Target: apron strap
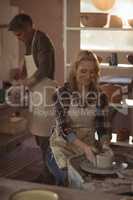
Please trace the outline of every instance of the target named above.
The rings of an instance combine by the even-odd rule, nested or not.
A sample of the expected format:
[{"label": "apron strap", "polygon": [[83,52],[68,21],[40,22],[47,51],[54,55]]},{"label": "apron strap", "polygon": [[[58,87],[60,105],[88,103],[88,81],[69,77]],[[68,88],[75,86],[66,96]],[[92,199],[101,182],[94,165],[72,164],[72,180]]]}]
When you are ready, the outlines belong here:
[{"label": "apron strap", "polygon": [[33,49],[36,37],[37,31],[38,30],[35,30],[32,41],[31,48],[31,55],[33,55]]}]

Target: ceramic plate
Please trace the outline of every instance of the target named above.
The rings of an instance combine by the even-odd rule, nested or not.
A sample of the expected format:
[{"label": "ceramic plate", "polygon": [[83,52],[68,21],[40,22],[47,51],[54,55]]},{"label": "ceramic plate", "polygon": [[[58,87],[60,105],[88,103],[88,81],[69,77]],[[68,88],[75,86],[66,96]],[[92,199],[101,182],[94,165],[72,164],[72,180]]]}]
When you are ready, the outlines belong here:
[{"label": "ceramic plate", "polygon": [[57,200],[59,199],[57,194],[51,191],[39,189],[31,189],[33,190],[28,190],[16,192],[17,193],[12,194],[9,200],[45,200],[43,199],[50,200]]},{"label": "ceramic plate", "polygon": [[109,174],[117,174],[118,171],[119,173],[121,166],[121,165],[116,163],[114,166],[113,164],[111,168],[105,168],[107,169],[101,168],[97,168],[93,166],[93,164],[86,160],[80,164],[81,169],[87,172],[95,174],[104,174],[102,175],[106,174],[104,175]]}]

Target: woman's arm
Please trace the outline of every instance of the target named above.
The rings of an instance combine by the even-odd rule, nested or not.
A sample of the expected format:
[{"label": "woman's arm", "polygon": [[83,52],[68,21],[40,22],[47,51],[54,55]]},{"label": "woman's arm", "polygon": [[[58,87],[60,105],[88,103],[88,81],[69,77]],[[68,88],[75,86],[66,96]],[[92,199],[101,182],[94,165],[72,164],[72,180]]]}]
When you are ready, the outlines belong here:
[{"label": "woman's arm", "polygon": [[56,121],[57,125],[59,129],[60,133],[65,140],[70,143],[71,143],[75,140],[77,136],[76,137],[76,132],[73,131],[70,126],[69,122],[67,120],[67,113],[69,109],[71,101],[71,89],[69,84],[67,83],[65,83],[63,87],[59,88],[55,95],[54,96],[55,107]]},{"label": "woman's arm", "polygon": [[77,138],[73,141],[73,145],[74,144],[80,148],[81,149],[82,149],[85,154],[87,159],[91,161],[94,165],[95,167],[96,165],[96,158],[90,146],[83,142]]}]

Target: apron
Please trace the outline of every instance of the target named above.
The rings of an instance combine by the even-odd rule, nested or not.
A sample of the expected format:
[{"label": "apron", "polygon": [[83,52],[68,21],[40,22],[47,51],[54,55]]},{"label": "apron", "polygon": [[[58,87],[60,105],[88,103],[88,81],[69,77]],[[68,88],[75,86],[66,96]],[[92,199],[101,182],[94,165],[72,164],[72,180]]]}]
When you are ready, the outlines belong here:
[{"label": "apron", "polygon": [[[30,106],[30,120],[29,124],[30,130],[32,133],[34,135],[42,137],[50,137],[51,133],[52,133],[51,128],[56,125],[55,124],[54,106],[53,101],[53,96],[55,93],[57,85],[56,81],[52,80],[48,78],[44,78],[35,85],[32,88],[31,98],[32,98]],[[38,93],[39,95],[39,96],[34,94]],[[47,90],[44,89],[47,87]]]},{"label": "apron", "polygon": [[[51,131],[50,130],[54,122],[55,117],[54,116],[53,106],[47,106],[48,104],[52,104],[52,98],[57,86],[57,84],[55,81],[48,78],[45,78],[39,81],[32,87],[30,95],[30,99],[32,103],[30,103],[30,109],[29,124],[29,128],[32,134],[37,136],[44,137],[48,137],[51,135]],[[28,78],[32,77],[33,74],[37,71],[37,67],[34,61],[33,54],[33,48],[37,31],[34,34],[32,42],[31,51],[31,55],[25,56],[25,60]],[[37,98],[40,96],[34,94],[36,93],[40,94],[42,101],[42,102],[38,104],[38,101],[41,100]],[[48,88],[45,94],[45,87],[47,87]],[[45,102],[43,101],[46,101],[46,105],[45,107]]]},{"label": "apron", "polygon": [[25,61],[27,73],[27,77],[29,78],[32,77],[33,74],[37,71],[37,67],[34,60],[33,55],[33,48],[36,36],[37,30],[34,34],[32,41],[31,50],[31,55],[25,55]]},{"label": "apron", "polygon": [[[71,128],[77,133],[77,138],[78,138],[87,144],[92,145],[92,147],[95,143],[95,121],[96,109],[96,105],[85,108],[81,108],[77,106],[70,106],[70,108],[68,112],[68,119],[67,119],[69,123]],[[69,144],[59,133],[59,129],[58,126],[56,126],[50,140],[50,145],[56,161],[59,168],[63,168],[67,167],[67,162],[70,157],[83,153],[77,146],[73,144]]]}]

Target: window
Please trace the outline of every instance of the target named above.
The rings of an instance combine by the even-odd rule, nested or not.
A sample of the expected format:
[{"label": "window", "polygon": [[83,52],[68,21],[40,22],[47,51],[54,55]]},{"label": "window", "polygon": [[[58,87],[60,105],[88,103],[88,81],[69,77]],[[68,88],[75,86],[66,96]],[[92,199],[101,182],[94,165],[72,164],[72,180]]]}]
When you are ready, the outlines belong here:
[{"label": "window", "polygon": [[[101,28],[92,27],[86,28],[88,27],[84,27],[81,23],[80,40],[80,48],[83,49],[90,49],[99,53],[100,55],[100,52],[106,56],[107,57],[112,52],[117,52],[118,54],[119,59],[119,63],[123,64],[129,64],[126,58],[126,56],[129,52],[133,52],[133,28],[129,25],[128,20],[133,18],[133,14],[132,10],[133,6],[133,1],[131,0],[125,0],[127,1],[120,0],[116,0],[112,8],[112,9],[105,11],[100,10],[95,7],[92,0],[81,0],[80,7],[80,12],[98,12],[102,13],[103,12],[108,14],[107,22],[105,26]],[[109,23],[112,14],[122,18],[122,27],[120,28],[115,28],[109,27]],[[104,58],[104,63],[108,62],[106,60],[108,59]],[[126,67],[126,65],[122,66]]]}]

